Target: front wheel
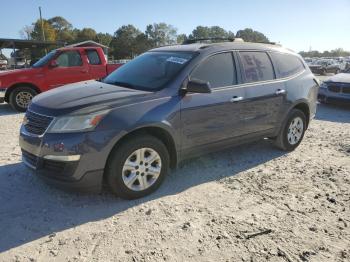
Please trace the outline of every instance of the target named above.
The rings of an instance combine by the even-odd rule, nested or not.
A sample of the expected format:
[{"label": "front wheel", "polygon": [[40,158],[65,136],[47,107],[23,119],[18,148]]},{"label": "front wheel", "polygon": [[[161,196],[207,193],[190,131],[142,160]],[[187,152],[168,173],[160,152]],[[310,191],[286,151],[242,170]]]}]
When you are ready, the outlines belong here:
[{"label": "front wheel", "polygon": [[276,146],[281,149],[287,151],[291,151],[295,149],[301,142],[303,138],[306,128],[306,119],[305,114],[301,111],[297,109],[292,109],[290,113],[288,114],[287,119],[279,134],[275,140]]},{"label": "front wheel", "polygon": [[29,87],[17,87],[10,93],[9,102],[12,107],[17,111],[21,112],[25,112],[30,103],[33,98],[37,93],[33,88]]},{"label": "front wheel", "polygon": [[155,137],[145,134],[145,135],[129,138],[113,150],[108,160],[106,167],[106,174],[107,182],[112,192],[118,196],[125,199],[136,199],[147,195],[155,191],[160,186],[169,170],[169,154],[165,145]]}]

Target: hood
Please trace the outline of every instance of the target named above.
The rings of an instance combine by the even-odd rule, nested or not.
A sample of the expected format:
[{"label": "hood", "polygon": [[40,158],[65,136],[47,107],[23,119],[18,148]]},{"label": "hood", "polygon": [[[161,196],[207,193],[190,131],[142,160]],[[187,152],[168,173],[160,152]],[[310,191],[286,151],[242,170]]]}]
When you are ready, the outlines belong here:
[{"label": "hood", "polygon": [[85,81],[87,82],[82,82],[71,84],[45,92],[37,96],[33,99],[29,109],[39,113],[54,116],[62,115],[77,111],[87,112],[91,111],[102,110],[109,108],[113,108],[133,103],[137,103],[154,97],[155,93],[151,92],[141,91],[103,83],[96,81]]},{"label": "hood", "polygon": [[350,83],[350,73],[339,73],[341,74],[337,74],[327,79],[325,82],[329,82],[346,83]]},{"label": "hood", "polygon": [[10,76],[18,74],[18,75],[21,74],[34,71],[34,70],[38,70],[35,68],[27,68],[23,69],[18,69],[10,70],[0,71],[0,77],[6,76]]}]

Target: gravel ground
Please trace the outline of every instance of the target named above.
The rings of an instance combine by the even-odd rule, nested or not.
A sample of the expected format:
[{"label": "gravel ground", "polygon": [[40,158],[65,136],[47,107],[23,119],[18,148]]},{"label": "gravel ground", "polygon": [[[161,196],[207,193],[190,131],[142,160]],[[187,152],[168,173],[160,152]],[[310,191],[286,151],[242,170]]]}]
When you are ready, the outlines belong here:
[{"label": "gravel ground", "polygon": [[350,261],[350,109],[319,104],[316,118],[311,124],[302,143],[294,152],[286,154],[274,148],[268,140],[201,157],[188,162],[168,176],[165,182],[157,192],[145,198],[133,201],[126,201],[116,198],[107,191],[93,195],[82,195],[64,192],[47,186],[20,163],[20,151],[17,140],[19,126],[23,115],[14,113],[7,105],[0,105],[0,135],[2,143],[0,150],[0,261],[250,261],[280,261],[284,262],[307,261]]}]

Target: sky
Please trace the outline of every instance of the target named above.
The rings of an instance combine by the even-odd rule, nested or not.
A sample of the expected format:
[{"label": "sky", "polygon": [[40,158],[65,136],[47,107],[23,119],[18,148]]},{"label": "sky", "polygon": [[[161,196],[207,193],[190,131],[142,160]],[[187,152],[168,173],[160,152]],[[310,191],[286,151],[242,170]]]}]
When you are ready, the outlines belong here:
[{"label": "sky", "polygon": [[16,1],[3,1],[1,5],[0,26],[0,38],[20,38],[19,32],[24,26],[33,23],[39,16],[38,7],[41,6],[43,18],[47,19],[56,16],[63,16],[77,28],[92,27],[98,32],[107,32],[113,34],[121,25],[132,24],[144,32],[147,24],[162,22],[174,25],[178,29],[178,33],[190,34],[197,25],[210,26],[217,25],[233,32],[248,27],[263,33],[272,41],[279,43],[298,52],[303,50],[308,51],[309,49],[322,51],[338,48],[350,49],[350,0],[230,0],[130,0],[73,0],[46,1],[40,0],[18,0]]}]

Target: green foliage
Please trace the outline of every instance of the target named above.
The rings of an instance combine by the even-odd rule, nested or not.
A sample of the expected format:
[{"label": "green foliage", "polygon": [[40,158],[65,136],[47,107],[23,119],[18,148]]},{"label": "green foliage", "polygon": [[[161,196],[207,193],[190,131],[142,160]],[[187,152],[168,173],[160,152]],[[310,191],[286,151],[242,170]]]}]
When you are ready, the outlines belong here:
[{"label": "green foliage", "polygon": [[[48,41],[56,41],[57,32],[56,31],[48,21],[48,20],[43,19],[43,29],[45,36],[45,40]],[[34,40],[44,41],[43,36],[41,22],[41,21],[39,18],[33,25],[34,27],[32,32],[31,33],[31,38]]]},{"label": "green foliage", "polygon": [[136,46],[137,40],[136,42],[137,37],[141,34],[141,31],[136,28],[132,25],[125,25],[121,27],[117,29],[117,30],[114,34],[113,38],[111,42],[112,50],[111,49],[114,59],[123,59],[128,58],[128,59],[132,58],[137,54],[136,51],[137,51]]},{"label": "green foliage", "polygon": [[230,31],[226,31],[226,30],[218,26],[213,26],[209,27],[205,26],[198,26],[191,32],[193,33],[189,35],[189,39],[209,38],[232,38],[234,37],[234,33]]},{"label": "green foliage", "polygon": [[321,52],[317,51],[307,51],[309,52],[303,51],[299,52],[300,55],[304,57],[343,57],[350,56],[350,52],[345,50],[341,48],[336,48],[338,49],[333,49],[335,50]]},{"label": "green foliage", "polygon": [[245,41],[248,42],[269,42],[269,39],[262,33],[254,30],[250,28],[245,28],[247,29],[237,31],[236,37],[241,38]]},{"label": "green foliage", "polygon": [[152,41],[154,46],[157,47],[167,45],[175,44],[177,41],[177,30],[174,26],[164,23],[155,23],[147,26],[146,29],[145,33],[149,40]]},{"label": "green foliage", "polygon": [[[92,40],[110,47],[109,53],[116,59],[121,59],[132,58],[152,48],[160,46],[183,43],[186,39],[201,38],[233,38],[235,35],[232,31],[228,31],[219,26],[197,26],[190,35],[182,34],[178,34],[176,28],[172,25],[164,23],[154,23],[147,26],[144,33],[132,25],[124,25],[117,29],[113,35],[106,33],[97,32],[91,28],[86,28],[80,29],[74,28],[72,24],[64,18],[60,16],[56,16],[43,21],[45,37],[47,41],[56,41],[68,44],[89,40]],[[41,21],[39,19],[30,26],[26,26],[20,31],[23,38],[38,40],[43,40],[41,28]],[[268,38],[263,34],[248,28],[243,30],[239,30],[236,35],[242,38],[246,41],[263,42],[267,42]],[[37,56],[44,53],[43,50],[39,52],[35,51]],[[342,50],[338,50],[338,53],[342,53]]]},{"label": "green foliage", "polygon": [[75,31],[77,32],[76,41],[76,42],[80,42],[90,40],[95,40],[97,35],[96,31],[94,29],[90,28],[84,28],[81,30]]}]

